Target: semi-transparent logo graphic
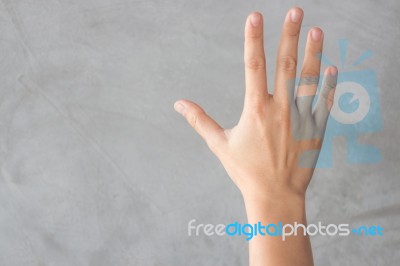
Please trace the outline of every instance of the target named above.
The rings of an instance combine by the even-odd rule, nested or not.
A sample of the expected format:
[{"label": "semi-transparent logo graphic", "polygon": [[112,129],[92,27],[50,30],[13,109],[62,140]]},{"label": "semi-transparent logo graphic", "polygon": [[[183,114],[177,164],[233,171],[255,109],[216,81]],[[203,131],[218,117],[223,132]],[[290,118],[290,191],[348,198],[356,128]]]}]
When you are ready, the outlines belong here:
[{"label": "semi-transparent logo graphic", "polygon": [[[376,72],[372,69],[366,69],[362,67],[363,63],[372,56],[372,52],[368,50],[363,53],[353,62],[348,63],[347,54],[348,40],[340,40],[339,43],[341,61],[340,65],[332,61],[322,54],[321,59],[323,65],[338,65],[339,72],[337,82],[333,106],[328,120],[326,130],[318,135],[318,132],[313,134],[319,137],[325,133],[324,141],[321,150],[310,150],[303,153],[299,163],[304,167],[311,167],[315,164],[315,160],[318,158],[316,167],[323,168],[328,168],[333,166],[332,160],[333,144],[333,140],[339,136],[345,139],[347,148],[346,161],[351,164],[370,164],[380,162],[381,158],[380,150],[369,143],[360,142],[360,137],[366,134],[377,132],[382,130],[382,124],[379,100],[378,86]],[[296,83],[313,82],[318,85],[318,93],[317,97],[309,96],[300,96],[296,101],[301,104],[306,104],[312,100],[314,106],[321,94],[322,82],[317,82],[327,77],[317,78],[311,79],[299,80],[288,82],[288,88]],[[294,125],[293,134],[295,138],[304,139],[304,133],[298,131],[298,126]]]},{"label": "semi-transparent logo graphic", "polygon": [[[367,143],[360,143],[359,138],[363,134],[376,132],[382,130],[382,124],[379,101],[378,86],[376,72],[372,69],[350,70],[353,68],[360,68],[363,62],[373,55],[370,49],[361,54],[355,62],[348,64],[346,59],[347,55],[348,40],[342,40],[339,42],[341,58],[341,67],[343,70],[339,73],[336,91],[335,100],[328,123],[323,146],[320,155],[318,162],[317,167],[332,167],[332,158],[333,138],[340,136],[345,137],[347,144],[347,163],[359,164],[378,163],[381,159],[380,149]],[[325,64],[330,64],[329,58],[322,56],[322,62]]]}]

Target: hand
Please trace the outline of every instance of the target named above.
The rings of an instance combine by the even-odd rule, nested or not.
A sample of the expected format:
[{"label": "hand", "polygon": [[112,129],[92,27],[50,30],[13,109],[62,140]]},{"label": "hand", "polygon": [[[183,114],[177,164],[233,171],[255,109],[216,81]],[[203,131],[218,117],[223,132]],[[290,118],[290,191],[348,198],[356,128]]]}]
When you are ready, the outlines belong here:
[{"label": "hand", "polygon": [[312,175],[320,150],[328,116],[333,102],[334,88],[336,84],[337,71],[335,67],[330,67],[326,70],[321,92],[313,112],[312,107],[313,97],[316,93],[320,74],[320,56],[322,52],[323,40],[323,31],[318,28],[313,28],[309,31],[299,85],[296,98],[294,97],[297,59],[297,48],[303,12],[300,8],[294,8],[286,16],[278,52],[276,71],[274,95],[267,94],[266,62],[263,45],[263,24],[262,15],[258,13],[251,14],[247,20],[245,28],[245,50],[244,55],[246,88],[243,112],[237,125],[231,129],[225,130],[203,111],[201,107],[194,103],[186,100],[181,100],[175,103],[175,109],[185,117],[189,123],[203,138],[222,163],[227,172],[242,193],[245,199],[263,199],[272,195],[283,194],[295,194],[303,197]]},{"label": "hand", "polygon": [[[295,222],[306,225],[305,204],[305,192],[312,176],[322,143],[329,112],[332,106],[337,77],[337,70],[334,66],[327,68],[321,90],[314,111],[311,105],[318,86],[320,71],[320,56],[322,52],[323,34],[320,28],[312,28],[308,34],[304,60],[295,98],[297,50],[303,12],[300,8],[293,8],[287,14],[283,27],[277,59],[274,94],[270,95],[267,88],[266,63],[263,45],[263,27],[262,14],[252,13],[247,20],[245,30],[245,50],[244,55],[246,88],[243,112],[237,125],[231,129],[224,129],[203,111],[201,107],[191,101],[181,100],[175,103],[175,109],[185,117],[189,123],[203,138],[211,149],[220,160],[230,177],[240,190],[244,199],[249,224],[255,224],[259,222],[263,224],[276,223],[291,224]],[[298,235],[289,237],[286,241],[270,236],[254,236],[250,242],[250,265],[313,265],[312,253],[309,239],[300,229]]]}]

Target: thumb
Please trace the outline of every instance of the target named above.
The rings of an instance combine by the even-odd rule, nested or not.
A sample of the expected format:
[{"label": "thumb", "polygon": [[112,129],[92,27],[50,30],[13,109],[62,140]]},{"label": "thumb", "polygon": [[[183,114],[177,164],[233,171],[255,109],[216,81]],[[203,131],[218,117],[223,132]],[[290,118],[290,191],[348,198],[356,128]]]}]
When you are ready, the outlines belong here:
[{"label": "thumb", "polygon": [[185,117],[188,122],[194,129],[205,141],[212,151],[214,152],[226,141],[226,137],[223,128],[215,121],[209,116],[205,112],[200,106],[193,102],[186,100],[180,100],[174,103],[174,109],[183,116]]}]

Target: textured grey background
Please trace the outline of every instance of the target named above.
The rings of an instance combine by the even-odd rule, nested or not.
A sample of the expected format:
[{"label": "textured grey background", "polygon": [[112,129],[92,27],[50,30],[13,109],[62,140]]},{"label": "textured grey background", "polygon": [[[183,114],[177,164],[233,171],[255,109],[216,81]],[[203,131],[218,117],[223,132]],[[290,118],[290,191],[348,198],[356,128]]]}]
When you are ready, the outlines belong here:
[{"label": "textured grey background", "polygon": [[[349,38],[349,58],[353,59],[369,48],[375,54],[362,65],[377,72],[384,131],[363,137],[363,141],[382,149],[382,163],[364,166],[348,165],[345,160],[346,142],[340,138],[335,141],[333,169],[317,170],[308,193],[308,221],[315,222],[380,225],[385,228],[385,237],[312,237],[316,265],[398,265],[400,242],[399,115],[399,75],[400,5],[398,0],[380,1],[260,1],[117,0],[1,0],[0,8],[0,265],[247,265],[247,241],[241,238],[221,237],[187,237],[187,222],[194,218],[200,223],[227,223],[237,220],[245,222],[245,213],[240,195],[217,160],[182,118],[173,111],[173,102],[181,97],[193,99],[199,103],[225,127],[233,126],[241,113],[244,82],[242,58],[244,22],[248,13],[257,9],[265,14],[266,46],[269,65],[268,74],[272,78],[280,27],[287,9],[294,5],[303,7],[305,14],[303,33],[317,24],[325,30],[325,52],[335,63],[339,61],[338,39]],[[301,58],[305,37],[304,33],[301,39]]]}]

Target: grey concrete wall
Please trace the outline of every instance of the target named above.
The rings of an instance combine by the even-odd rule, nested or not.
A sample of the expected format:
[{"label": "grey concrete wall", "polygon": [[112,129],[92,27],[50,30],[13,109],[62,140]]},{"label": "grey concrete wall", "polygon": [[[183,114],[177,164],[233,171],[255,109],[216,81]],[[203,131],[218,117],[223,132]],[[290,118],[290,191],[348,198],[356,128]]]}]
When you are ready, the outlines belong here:
[{"label": "grey concrete wall", "polygon": [[[273,76],[279,34],[284,15],[291,6],[298,5],[305,10],[303,34],[316,24],[325,30],[325,52],[341,69],[338,40],[344,38],[349,40],[348,59],[354,61],[364,50],[371,49],[374,55],[362,64],[377,73],[383,125],[383,131],[360,136],[360,140],[380,148],[382,155],[381,164],[351,165],[345,161],[346,140],[340,137],[334,141],[334,168],[317,170],[308,192],[308,222],[316,222],[382,225],[386,234],[382,237],[312,237],[316,265],[396,265],[400,259],[400,230],[399,125],[399,77],[400,5],[398,1],[276,1],[199,1],[177,0],[168,1],[90,0],[53,1],[49,0],[1,0],[0,8],[0,265],[247,265],[247,241],[238,237],[188,237],[187,222],[194,218],[200,223],[228,223],[236,220],[245,222],[245,213],[240,195],[217,160],[182,118],[173,111],[173,102],[180,98],[189,98],[198,102],[225,127],[233,126],[241,114],[244,86],[242,56],[244,23],[248,13],[257,9],[264,13],[269,77]],[[305,38],[302,34],[300,49],[302,58]]]}]

